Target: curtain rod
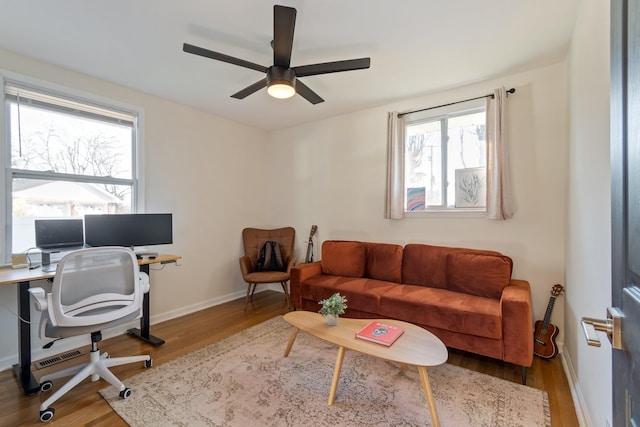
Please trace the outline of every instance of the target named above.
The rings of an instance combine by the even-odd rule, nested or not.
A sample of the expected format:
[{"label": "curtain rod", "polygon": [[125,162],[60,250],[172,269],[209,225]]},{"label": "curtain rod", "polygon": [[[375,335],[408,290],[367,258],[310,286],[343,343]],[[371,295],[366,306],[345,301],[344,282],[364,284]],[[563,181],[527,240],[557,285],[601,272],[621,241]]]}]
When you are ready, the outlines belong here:
[{"label": "curtain rod", "polygon": [[[398,117],[401,117],[408,114],[425,111],[429,110],[448,106],[470,101],[489,97],[493,98],[495,96],[492,94],[488,94],[486,95],[477,97],[463,100],[449,103],[432,107],[416,110],[400,113],[399,112]],[[512,94],[516,92],[515,87],[507,90],[505,91]]]}]

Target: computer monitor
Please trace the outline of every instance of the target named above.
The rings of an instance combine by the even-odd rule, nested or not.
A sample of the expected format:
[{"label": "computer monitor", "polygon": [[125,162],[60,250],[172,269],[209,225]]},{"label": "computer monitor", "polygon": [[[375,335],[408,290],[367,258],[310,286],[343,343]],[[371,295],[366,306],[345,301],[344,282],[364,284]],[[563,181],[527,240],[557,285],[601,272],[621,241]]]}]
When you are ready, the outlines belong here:
[{"label": "computer monitor", "polygon": [[41,220],[35,220],[35,236],[36,246],[43,251],[47,251],[51,252],[76,247],[81,247],[84,245],[83,224],[83,219],[45,219]]},{"label": "computer monitor", "polygon": [[107,214],[85,215],[84,219],[85,235],[85,243],[89,246],[115,246],[136,247],[166,244],[172,244],[172,214],[162,213],[144,214]]}]

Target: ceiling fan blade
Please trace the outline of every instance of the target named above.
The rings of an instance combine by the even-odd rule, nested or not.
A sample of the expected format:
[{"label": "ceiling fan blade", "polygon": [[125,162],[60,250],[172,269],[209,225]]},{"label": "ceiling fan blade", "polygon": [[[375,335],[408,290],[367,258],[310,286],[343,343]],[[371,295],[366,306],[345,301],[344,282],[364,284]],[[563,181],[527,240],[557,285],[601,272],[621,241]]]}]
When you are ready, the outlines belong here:
[{"label": "ceiling fan blade", "polygon": [[189,53],[205,57],[216,60],[251,69],[262,72],[266,72],[267,67],[220,53],[216,52],[196,46],[185,43],[183,45],[183,51]]},{"label": "ceiling fan blade", "polygon": [[267,86],[267,82],[265,78],[251,85],[230,96],[237,99],[243,99],[248,96],[263,88]]},{"label": "ceiling fan blade", "polygon": [[308,101],[314,105],[320,103],[325,101],[317,94],[307,86],[300,81],[301,80],[296,80],[296,92]]},{"label": "ceiling fan blade", "polygon": [[274,5],[274,37],[273,41],[274,61],[274,65],[289,68],[291,59],[293,41],[296,16],[296,9],[277,5]]},{"label": "ceiling fan blade", "polygon": [[370,58],[360,58],[356,59],[339,61],[322,63],[303,66],[293,67],[296,77],[302,77],[323,74],[341,72],[362,69],[366,69],[370,67]]}]

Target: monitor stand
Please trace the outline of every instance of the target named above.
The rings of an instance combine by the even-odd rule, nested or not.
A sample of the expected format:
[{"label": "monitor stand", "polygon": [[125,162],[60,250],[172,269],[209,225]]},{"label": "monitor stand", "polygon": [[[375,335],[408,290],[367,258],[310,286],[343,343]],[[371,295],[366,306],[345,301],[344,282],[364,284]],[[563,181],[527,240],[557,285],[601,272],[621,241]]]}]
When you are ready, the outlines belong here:
[{"label": "monitor stand", "polygon": [[50,265],[50,252],[43,250],[41,252],[41,264],[43,267],[46,266]]}]

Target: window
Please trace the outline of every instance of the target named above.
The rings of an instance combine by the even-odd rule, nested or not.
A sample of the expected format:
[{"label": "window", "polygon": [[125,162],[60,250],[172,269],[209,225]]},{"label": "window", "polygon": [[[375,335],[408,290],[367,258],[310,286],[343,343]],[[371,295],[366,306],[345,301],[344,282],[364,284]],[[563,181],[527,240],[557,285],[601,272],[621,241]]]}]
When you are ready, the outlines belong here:
[{"label": "window", "polygon": [[405,212],[412,212],[464,210],[484,211],[486,202],[486,108],[483,103],[472,102],[453,106],[447,111],[442,109],[426,111],[409,115],[405,118],[404,165],[404,180]]},{"label": "window", "polygon": [[4,122],[8,128],[4,131],[5,179],[9,181],[6,185],[6,240],[5,254],[20,253],[34,247],[34,219],[82,217],[88,213],[127,213],[136,211],[138,185],[136,165],[137,159],[138,112],[132,111],[16,81],[4,79]]}]

